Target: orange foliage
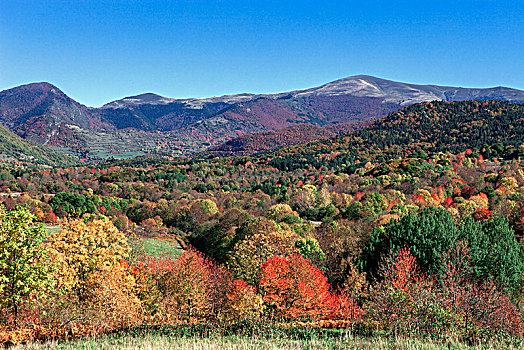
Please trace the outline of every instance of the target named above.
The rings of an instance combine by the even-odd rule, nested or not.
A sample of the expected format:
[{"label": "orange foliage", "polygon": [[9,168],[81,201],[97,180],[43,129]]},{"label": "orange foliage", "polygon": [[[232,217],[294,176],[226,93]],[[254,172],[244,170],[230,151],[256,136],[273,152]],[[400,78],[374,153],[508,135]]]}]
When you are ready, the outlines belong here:
[{"label": "orange foliage", "polygon": [[263,294],[263,299],[275,310],[277,314],[286,318],[295,319],[299,318],[317,320],[325,317],[342,318],[356,318],[355,316],[360,315],[360,311],[357,312],[353,302],[349,296],[345,295],[337,296],[329,292],[329,285],[324,274],[307,259],[297,254],[293,254],[287,257],[275,256],[269,259],[263,265],[261,271],[260,288]]},{"label": "orange foliage", "polygon": [[210,261],[205,258],[202,253],[190,248],[185,251],[175,262],[166,266],[163,272],[160,268],[160,273],[156,275],[160,296],[159,305],[159,311],[164,321],[168,323],[198,323],[204,321],[211,311],[211,307],[210,303],[212,290],[211,269],[212,265]]},{"label": "orange foliage", "polygon": [[242,280],[238,279],[233,283],[231,291],[226,296],[223,313],[223,320],[228,321],[243,321],[248,320],[250,321],[259,319],[261,312],[263,309],[263,301],[261,296],[257,294],[256,289],[246,283]]}]

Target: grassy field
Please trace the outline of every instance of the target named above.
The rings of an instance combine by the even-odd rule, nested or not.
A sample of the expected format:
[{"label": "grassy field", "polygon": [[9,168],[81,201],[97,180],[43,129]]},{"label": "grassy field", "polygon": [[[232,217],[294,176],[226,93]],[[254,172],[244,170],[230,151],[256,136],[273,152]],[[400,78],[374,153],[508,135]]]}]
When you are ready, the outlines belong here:
[{"label": "grassy field", "polygon": [[44,225],[44,227],[48,234],[59,232],[61,230],[61,226],[59,225]]},{"label": "grassy field", "polygon": [[149,335],[144,337],[118,336],[103,336],[87,339],[82,339],[60,343],[54,342],[41,344],[35,343],[18,346],[12,349],[126,349],[190,349],[194,350],[227,349],[235,350],[252,349],[269,349],[273,350],[280,349],[401,349],[425,349],[429,350],[446,349],[516,349],[516,347],[509,347],[505,344],[495,343],[478,346],[468,346],[457,342],[441,343],[424,342],[412,339],[372,339],[351,337],[303,340],[298,340],[275,338],[237,337],[239,336],[201,338],[195,337],[174,337],[163,335]]},{"label": "grassy field", "polygon": [[[177,257],[182,251],[178,243],[174,240],[165,239],[159,238],[138,238],[146,254],[157,256],[168,255]],[[59,232],[61,229],[61,225],[43,225],[48,234]]]},{"label": "grassy field", "polygon": [[146,253],[152,255],[157,256],[168,255],[173,256],[177,256],[182,252],[177,242],[158,239],[152,238],[141,238],[140,240]]}]

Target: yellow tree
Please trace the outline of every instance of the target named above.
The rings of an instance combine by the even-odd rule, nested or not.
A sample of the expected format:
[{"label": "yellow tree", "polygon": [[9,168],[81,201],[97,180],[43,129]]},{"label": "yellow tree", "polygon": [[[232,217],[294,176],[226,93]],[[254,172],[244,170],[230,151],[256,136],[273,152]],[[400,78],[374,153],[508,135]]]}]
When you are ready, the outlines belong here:
[{"label": "yellow tree", "polygon": [[247,237],[243,240],[237,243],[229,256],[228,263],[229,268],[237,278],[240,278],[252,285],[256,283],[261,266],[267,259],[276,255],[281,255],[286,256],[294,253],[298,253],[295,243],[303,238],[292,231],[271,231],[273,232],[255,234]]},{"label": "yellow tree", "polygon": [[128,240],[123,232],[119,231],[110,221],[100,220],[94,220],[88,223],[81,220],[76,220],[69,223],[67,227],[58,232],[51,235],[49,239],[50,255],[61,267],[58,271],[58,288],[65,291],[72,291],[83,302],[86,298],[86,281],[92,273],[105,267],[113,266],[119,261],[127,258],[130,250]]}]

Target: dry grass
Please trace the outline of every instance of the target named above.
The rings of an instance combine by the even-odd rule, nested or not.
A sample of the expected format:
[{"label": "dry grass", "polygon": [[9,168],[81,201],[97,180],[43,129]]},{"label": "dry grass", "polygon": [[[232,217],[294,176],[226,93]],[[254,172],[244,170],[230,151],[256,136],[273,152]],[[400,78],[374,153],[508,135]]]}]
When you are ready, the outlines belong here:
[{"label": "dry grass", "polygon": [[248,337],[222,337],[200,338],[192,337],[177,338],[165,336],[151,335],[139,338],[127,336],[115,337],[104,336],[61,343],[52,342],[43,344],[36,343],[22,345],[12,348],[17,350],[36,349],[170,349],[205,350],[217,349],[232,350],[246,350],[250,349],[273,350],[282,349],[286,350],[313,349],[421,349],[431,350],[436,349],[516,349],[515,347],[509,347],[505,344],[495,343],[474,347],[469,347],[463,344],[454,342],[445,344],[440,344],[429,342],[423,342],[413,339],[371,339],[347,337],[336,339],[294,340],[286,339],[268,339]]}]

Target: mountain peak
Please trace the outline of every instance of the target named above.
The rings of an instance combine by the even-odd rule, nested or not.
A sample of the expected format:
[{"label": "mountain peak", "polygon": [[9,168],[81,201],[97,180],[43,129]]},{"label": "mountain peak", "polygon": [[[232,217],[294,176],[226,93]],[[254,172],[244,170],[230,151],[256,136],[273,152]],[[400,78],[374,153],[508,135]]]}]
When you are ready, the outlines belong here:
[{"label": "mountain peak", "polygon": [[34,83],[30,83],[15,87],[1,91],[1,93],[16,93],[20,91],[24,91],[28,92],[33,91],[36,93],[50,92],[58,92],[63,94],[63,92],[57,87],[50,83],[46,82],[32,82]]},{"label": "mountain peak", "polygon": [[156,105],[160,105],[167,104],[178,100],[177,99],[164,97],[154,93],[144,93],[139,95],[129,96],[124,98],[120,100],[114,101],[106,104],[101,108],[124,108],[127,106],[135,106],[145,104]]}]

